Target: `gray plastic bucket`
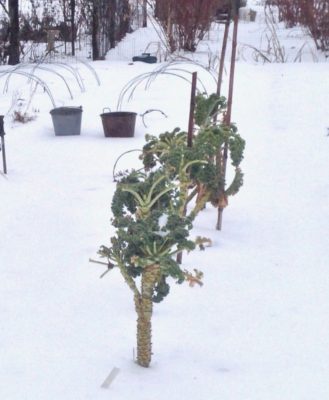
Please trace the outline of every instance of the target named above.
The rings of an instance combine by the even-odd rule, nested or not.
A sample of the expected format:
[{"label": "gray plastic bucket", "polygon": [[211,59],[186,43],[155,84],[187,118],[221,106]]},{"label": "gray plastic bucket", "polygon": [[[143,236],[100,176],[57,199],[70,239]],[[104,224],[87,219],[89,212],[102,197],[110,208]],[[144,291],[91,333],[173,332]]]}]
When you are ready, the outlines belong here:
[{"label": "gray plastic bucket", "polygon": [[137,114],[134,112],[130,112],[119,111],[115,112],[104,112],[100,115],[102,120],[103,128],[105,137],[133,137],[134,135],[136,119]]},{"label": "gray plastic bucket", "polygon": [[52,118],[55,134],[57,136],[80,135],[81,130],[82,110],[82,106],[78,107],[59,107],[54,109],[50,111]]}]

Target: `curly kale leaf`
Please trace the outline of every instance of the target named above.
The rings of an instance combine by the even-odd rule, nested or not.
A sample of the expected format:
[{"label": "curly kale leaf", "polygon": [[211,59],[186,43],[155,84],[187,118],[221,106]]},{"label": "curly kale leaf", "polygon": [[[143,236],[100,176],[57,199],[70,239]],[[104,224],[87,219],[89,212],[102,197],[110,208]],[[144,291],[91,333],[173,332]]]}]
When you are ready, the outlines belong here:
[{"label": "curly kale leaf", "polygon": [[120,217],[130,215],[137,215],[144,212],[148,213],[153,208],[165,208],[169,206],[172,198],[171,192],[174,186],[170,186],[165,174],[162,170],[158,170],[150,173],[148,175],[133,171],[130,175],[124,177],[117,183],[117,187],[112,200],[112,210],[114,217],[113,224],[117,227],[117,222]]},{"label": "curly kale leaf", "polygon": [[216,114],[222,110],[226,108],[226,98],[213,93],[209,96],[202,94],[198,94],[196,97],[196,104],[194,116],[195,122],[199,127],[209,125],[212,117]]},{"label": "curly kale leaf", "polygon": [[235,173],[235,175],[230,185],[225,191],[226,196],[232,196],[238,193],[238,192],[243,184],[243,174],[240,168],[236,168]]},{"label": "curly kale leaf", "polygon": [[147,142],[144,146],[142,152],[141,158],[146,169],[150,169],[154,167],[158,164],[163,165],[168,162],[168,158],[172,157],[172,153],[187,146],[187,133],[183,131],[176,127],[173,131],[160,134],[159,137],[148,135],[146,137]]},{"label": "curly kale leaf", "polygon": [[245,140],[237,133],[232,133],[228,143],[229,148],[230,152],[230,157],[232,161],[232,165],[236,167],[238,167],[243,159],[243,155],[245,147]]},{"label": "curly kale leaf", "polygon": [[164,276],[162,276],[160,280],[156,285],[154,289],[154,293],[152,299],[153,302],[158,303],[162,301],[169,293],[170,289],[170,285],[166,282],[166,277]]}]

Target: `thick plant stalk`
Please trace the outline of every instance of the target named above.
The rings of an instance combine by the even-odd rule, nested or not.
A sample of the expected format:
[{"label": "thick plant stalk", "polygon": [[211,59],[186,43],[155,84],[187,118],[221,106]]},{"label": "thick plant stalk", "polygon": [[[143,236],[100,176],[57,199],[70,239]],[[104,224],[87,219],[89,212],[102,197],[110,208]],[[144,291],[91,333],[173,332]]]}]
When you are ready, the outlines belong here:
[{"label": "thick plant stalk", "polygon": [[201,184],[199,185],[198,186],[198,190],[196,202],[195,206],[191,213],[191,216],[195,217],[198,213],[206,207],[206,203],[207,203],[209,199],[210,193],[206,190],[205,185]]},{"label": "thick plant stalk", "polygon": [[151,361],[152,351],[151,335],[152,336],[151,322],[153,307],[152,298],[155,284],[160,280],[160,269],[159,265],[155,264],[145,268],[142,274],[141,285],[141,295],[134,295],[135,304],[135,308],[138,316],[137,321],[137,362],[140,366],[149,367]]}]

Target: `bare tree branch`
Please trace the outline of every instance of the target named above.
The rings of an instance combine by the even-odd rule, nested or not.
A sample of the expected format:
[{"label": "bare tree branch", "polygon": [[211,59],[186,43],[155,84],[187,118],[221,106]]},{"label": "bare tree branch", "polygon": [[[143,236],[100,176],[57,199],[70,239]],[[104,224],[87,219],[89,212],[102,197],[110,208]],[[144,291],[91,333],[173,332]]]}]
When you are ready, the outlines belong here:
[{"label": "bare tree branch", "polygon": [[9,16],[9,12],[7,8],[6,7],[5,3],[7,2],[0,0],[0,5],[8,16]]}]

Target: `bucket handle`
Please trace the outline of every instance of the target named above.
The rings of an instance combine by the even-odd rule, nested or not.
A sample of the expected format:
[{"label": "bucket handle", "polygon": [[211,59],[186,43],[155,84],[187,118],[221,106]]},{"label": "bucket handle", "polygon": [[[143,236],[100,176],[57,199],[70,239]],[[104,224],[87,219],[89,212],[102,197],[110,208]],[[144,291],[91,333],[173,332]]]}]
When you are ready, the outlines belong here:
[{"label": "bucket handle", "polygon": [[110,113],[111,111],[112,110],[108,107],[104,107],[106,108],[103,108],[103,113],[105,113],[105,110],[109,110]]},{"label": "bucket handle", "polygon": [[166,118],[168,117],[162,110],[158,109],[149,109],[147,110],[142,114],[139,115],[143,118],[142,119],[143,124],[147,129],[147,126],[144,119],[145,115],[149,114],[147,113],[155,112],[159,112]]}]

